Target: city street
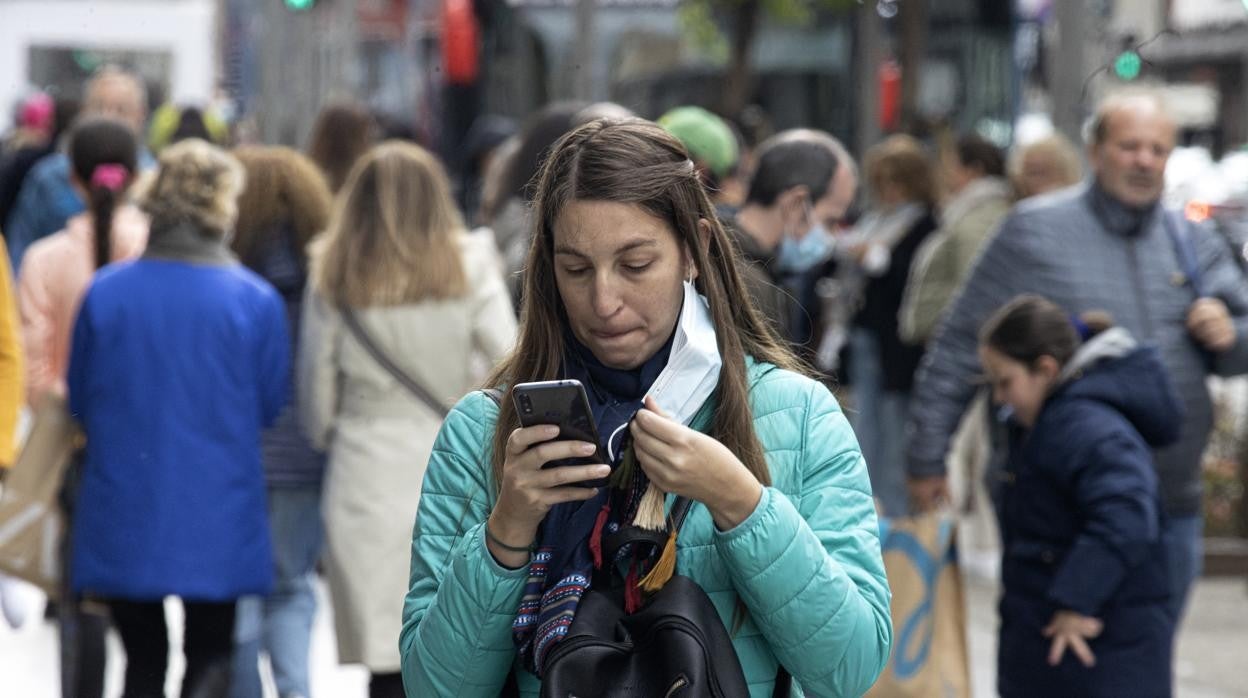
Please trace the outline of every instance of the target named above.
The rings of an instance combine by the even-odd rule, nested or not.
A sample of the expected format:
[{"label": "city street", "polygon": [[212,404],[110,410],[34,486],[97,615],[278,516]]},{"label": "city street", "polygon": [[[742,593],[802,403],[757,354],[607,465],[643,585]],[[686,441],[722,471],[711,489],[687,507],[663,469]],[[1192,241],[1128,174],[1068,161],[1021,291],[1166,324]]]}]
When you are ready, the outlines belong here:
[{"label": "city street", "polygon": [[[1177,698],[1236,698],[1248,695],[1243,678],[1243,628],[1248,627],[1248,581],[1224,578],[1203,580],[1197,587],[1179,645]],[[56,698],[60,693],[48,677],[56,675],[56,643],[53,625],[38,622],[16,633],[0,623],[0,695],[27,698]],[[995,590],[987,584],[972,581],[968,586],[968,612],[973,663],[975,698],[987,698],[994,695],[995,653]],[[315,698],[361,698],[367,694],[367,673],[360,667],[343,667],[336,665],[331,618],[324,612],[318,614],[313,640],[312,659],[313,690]],[[121,695],[121,646],[114,640],[110,641],[109,698]],[[174,664],[173,676],[181,676],[180,664]]]}]

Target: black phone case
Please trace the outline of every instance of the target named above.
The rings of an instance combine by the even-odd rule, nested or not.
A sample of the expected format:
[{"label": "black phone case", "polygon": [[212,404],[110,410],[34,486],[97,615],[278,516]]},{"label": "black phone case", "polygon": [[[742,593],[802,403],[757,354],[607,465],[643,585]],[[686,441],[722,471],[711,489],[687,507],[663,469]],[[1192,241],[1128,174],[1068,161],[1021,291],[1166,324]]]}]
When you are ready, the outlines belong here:
[{"label": "black phone case", "polygon": [[[517,384],[512,391],[512,398],[522,426],[555,425],[560,427],[559,440],[574,440],[592,443],[598,446],[598,451],[594,456],[563,459],[547,462],[542,469],[574,465],[588,465],[604,463],[610,465],[602,453],[600,442],[583,385],[577,379]],[[587,487],[600,487],[608,485],[608,477],[599,480],[587,481],[576,484]]]}]

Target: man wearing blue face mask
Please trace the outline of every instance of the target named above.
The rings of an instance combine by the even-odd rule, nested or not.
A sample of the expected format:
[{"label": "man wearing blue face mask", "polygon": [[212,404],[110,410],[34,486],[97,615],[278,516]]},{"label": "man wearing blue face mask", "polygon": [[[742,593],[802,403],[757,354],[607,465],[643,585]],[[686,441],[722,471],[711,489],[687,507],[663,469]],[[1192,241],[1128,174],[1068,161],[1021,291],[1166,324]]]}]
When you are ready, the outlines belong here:
[{"label": "man wearing blue face mask", "polygon": [[757,163],[745,203],[733,221],[727,221],[748,264],[747,278],[753,296],[760,301],[782,335],[794,346],[812,357],[820,311],[814,289],[820,270],[830,258],[835,241],[830,232],[844,216],[857,190],[857,167],[839,141],[825,132],[803,129],[780,132],[760,145],[756,153]]}]

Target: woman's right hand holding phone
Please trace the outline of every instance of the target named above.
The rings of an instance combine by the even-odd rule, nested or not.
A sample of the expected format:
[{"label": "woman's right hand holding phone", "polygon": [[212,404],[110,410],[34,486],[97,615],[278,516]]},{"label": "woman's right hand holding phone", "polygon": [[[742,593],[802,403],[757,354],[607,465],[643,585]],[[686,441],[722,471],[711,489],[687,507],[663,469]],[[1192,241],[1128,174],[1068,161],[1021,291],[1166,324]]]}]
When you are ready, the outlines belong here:
[{"label": "woman's right hand holding phone", "polygon": [[538,425],[514,430],[508,440],[499,498],[487,522],[487,544],[491,553],[501,565],[511,568],[518,568],[529,563],[529,548],[536,538],[537,530],[548,511],[556,504],[589,499],[596,495],[597,489],[579,486],[575,483],[603,478],[610,474],[610,467],[604,464],[542,468],[547,462],[570,458],[592,456],[597,450],[596,445],[580,441],[555,440],[561,431],[558,426]]}]

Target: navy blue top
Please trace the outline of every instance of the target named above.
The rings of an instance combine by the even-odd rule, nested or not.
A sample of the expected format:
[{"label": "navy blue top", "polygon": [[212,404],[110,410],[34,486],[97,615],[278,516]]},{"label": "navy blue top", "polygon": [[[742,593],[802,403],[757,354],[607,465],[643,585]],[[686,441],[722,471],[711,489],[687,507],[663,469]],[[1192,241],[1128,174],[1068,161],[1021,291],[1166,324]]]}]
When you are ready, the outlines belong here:
[{"label": "navy blue top", "polygon": [[[326,462],[325,453],[315,450],[300,428],[299,402],[292,397],[283,408],[276,421],[262,436],[262,450],[267,482],[270,487],[319,487],[323,479]],[[275,287],[284,302],[291,343],[291,357],[298,355],[303,298],[308,275],[306,258],[297,252],[298,239],[289,225],[283,225],[267,238],[252,260],[243,260],[245,264]],[[293,385],[294,362],[292,362],[290,377]]]},{"label": "navy blue top", "polygon": [[86,430],[87,448],[74,525],[72,588],[104,597],[152,601],[172,594],[194,600],[221,601],[270,590],[273,570],[260,446],[261,429],[272,422],[288,399],[290,358],[284,305],[270,285],[240,265],[200,265],[183,262],[146,259],[102,269],[86,295],[75,325],[68,376],[69,405]]},{"label": "navy blue top", "polygon": [[[1168,696],[1174,620],[1168,617],[1169,579],[1160,530],[1162,513],[1152,449],[1176,442],[1183,422],[1181,404],[1157,350],[1150,346],[1092,366],[1050,396],[1030,433],[1019,434],[1011,450],[1001,518],[1004,551],[998,686],[1001,696]],[[1041,635],[1056,611],[1066,608],[1104,621],[1104,633],[1089,644],[1098,661],[1093,669],[1084,668],[1069,650],[1058,667],[1047,666],[1049,640]]]}]

